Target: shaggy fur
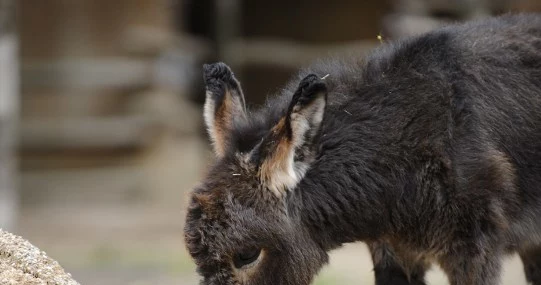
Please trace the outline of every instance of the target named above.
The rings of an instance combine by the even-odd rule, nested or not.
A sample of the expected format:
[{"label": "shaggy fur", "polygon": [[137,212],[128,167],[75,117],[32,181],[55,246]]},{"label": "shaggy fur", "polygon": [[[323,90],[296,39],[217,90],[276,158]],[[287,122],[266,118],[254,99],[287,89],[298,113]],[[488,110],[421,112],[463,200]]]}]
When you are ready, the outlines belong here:
[{"label": "shaggy fur", "polygon": [[[228,141],[214,143],[218,158],[201,185],[193,192],[185,227],[186,244],[203,278],[202,284],[277,284],[306,285],[327,261],[327,252],[349,242],[365,241],[371,250],[377,285],[424,284],[424,274],[431,263],[438,263],[447,274],[452,285],[498,285],[502,256],[518,251],[525,264],[527,278],[535,285],[541,285],[541,123],[541,17],[537,15],[507,15],[501,17],[448,27],[424,35],[383,46],[365,59],[330,60],[306,69],[281,92],[262,108],[219,123],[220,113],[205,113],[216,122],[207,126],[210,133],[220,133]],[[228,66],[219,63],[205,67],[206,82],[223,82],[207,85],[209,110],[219,110],[222,103],[241,91],[221,87],[240,88]],[[294,169],[283,176],[283,167]],[[279,186],[271,186],[268,180],[277,181]]]}]

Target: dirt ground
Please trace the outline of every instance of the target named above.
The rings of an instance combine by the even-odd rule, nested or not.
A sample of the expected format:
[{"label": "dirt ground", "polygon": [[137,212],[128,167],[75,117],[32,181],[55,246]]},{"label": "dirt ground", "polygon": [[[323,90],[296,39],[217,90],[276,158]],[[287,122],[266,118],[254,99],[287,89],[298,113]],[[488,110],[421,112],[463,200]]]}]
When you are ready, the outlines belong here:
[{"label": "dirt ground", "polygon": [[[143,167],[113,167],[94,170],[71,170],[67,173],[53,170],[28,171],[23,173],[21,186],[23,191],[23,205],[18,228],[15,233],[28,239],[58,261],[82,284],[118,285],[123,284],[199,284],[193,265],[183,246],[182,231],[187,194],[200,177],[211,156],[204,138],[194,136],[164,137],[160,143],[141,159],[140,163]],[[314,284],[373,284],[371,263],[364,244],[350,244],[332,253],[330,265],[324,268]],[[506,262],[503,284],[521,285],[525,283],[520,261],[514,256]],[[428,277],[429,285],[448,284],[440,271],[432,270]]]}]

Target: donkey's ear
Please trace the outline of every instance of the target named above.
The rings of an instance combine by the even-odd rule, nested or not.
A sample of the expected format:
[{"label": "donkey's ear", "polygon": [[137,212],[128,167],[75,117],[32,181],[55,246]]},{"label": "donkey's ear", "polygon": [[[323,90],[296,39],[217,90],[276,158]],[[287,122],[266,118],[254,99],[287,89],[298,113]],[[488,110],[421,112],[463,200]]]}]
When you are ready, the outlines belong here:
[{"label": "donkey's ear", "polygon": [[246,119],[245,101],[241,88],[240,83],[234,76],[233,71],[225,64],[220,62],[212,64],[206,64],[203,66],[204,72],[204,78],[206,89],[206,99],[204,107],[204,117],[206,126],[213,145],[215,154],[219,157],[223,157],[227,149],[233,125],[235,120],[242,120]]},{"label": "donkey's ear", "polygon": [[310,74],[301,81],[293,96],[286,114],[271,130],[256,148],[253,155],[259,167],[259,173],[261,180],[275,195],[280,196],[288,190],[293,189],[304,176],[316,154],[315,145],[323,118],[326,104],[327,87],[324,81],[314,74]]}]

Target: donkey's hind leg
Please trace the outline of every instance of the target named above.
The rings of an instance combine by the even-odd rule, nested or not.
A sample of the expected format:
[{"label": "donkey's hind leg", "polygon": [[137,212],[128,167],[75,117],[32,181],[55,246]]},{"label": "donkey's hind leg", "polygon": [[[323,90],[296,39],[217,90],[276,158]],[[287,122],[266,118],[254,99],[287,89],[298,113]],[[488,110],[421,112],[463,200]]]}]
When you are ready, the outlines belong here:
[{"label": "donkey's hind leg", "polygon": [[425,273],[429,266],[426,262],[412,259],[397,253],[389,244],[377,242],[368,244],[371,253],[374,266],[375,277],[376,285],[426,285],[424,279]]},{"label": "donkey's hind leg", "polygon": [[496,285],[501,284],[500,280],[501,266],[503,252],[500,248],[499,244],[485,237],[481,237],[469,242],[462,241],[448,247],[447,254],[441,256],[439,261],[442,268],[446,273],[448,277],[450,285]]},{"label": "donkey's hind leg", "polygon": [[541,285],[541,246],[537,247],[529,248],[525,250],[521,250],[519,254],[523,263],[526,279],[529,284],[536,285]]}]

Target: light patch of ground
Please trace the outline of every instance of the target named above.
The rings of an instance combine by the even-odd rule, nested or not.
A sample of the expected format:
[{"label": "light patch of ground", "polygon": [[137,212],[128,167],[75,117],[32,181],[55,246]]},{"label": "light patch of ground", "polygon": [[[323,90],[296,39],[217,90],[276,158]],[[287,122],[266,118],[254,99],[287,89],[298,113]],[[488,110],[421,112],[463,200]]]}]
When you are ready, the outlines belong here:
[{"label": "light patch of ground", "polygon": [[[365,284],[374,284],[374,279],[371,260],[367,247],[360,242],[355,244],[349,244],[331,253],[331,260],[329,266],[322,271],[315,284],[321,285],[338,284],[344,285]],[[522,269],[522,264],[517,254],[506,258],[503,268],[502,285],[527,285]],[[427,283],[430,285],[445,285],[449,284],[447,278],[441,270],[437,266],[433,266],[427,275]]]}]

